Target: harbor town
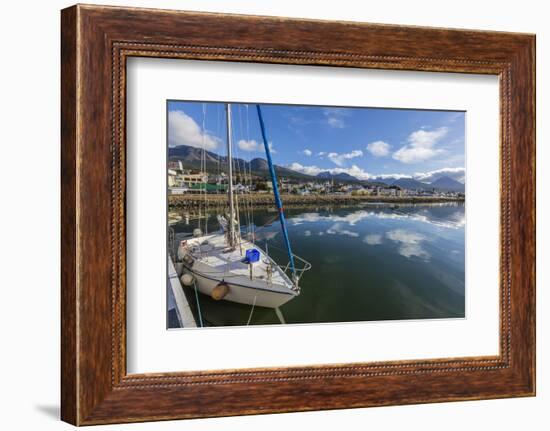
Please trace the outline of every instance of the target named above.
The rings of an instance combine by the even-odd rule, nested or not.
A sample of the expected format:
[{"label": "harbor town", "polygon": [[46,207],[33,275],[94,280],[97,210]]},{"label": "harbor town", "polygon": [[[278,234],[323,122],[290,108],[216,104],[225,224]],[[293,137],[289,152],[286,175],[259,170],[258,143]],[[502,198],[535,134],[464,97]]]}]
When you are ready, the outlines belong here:
[{"label": "harbor town", "polygon": [[[407,181],[396,181],[401,184],[378,182],[362,182],[357,180],[341,179],[332,176],[328,178],[321,178],[316,181],[282,177],[278,181],[278,187],[284,198],[285,206],[294,205],[373,202],[410,203],[464,202],[465,192],[415,182],[407,188]],[[226,200],[227,184],[227,177],[223,172],[218,175],[213,175],[195,170],[183,169],[181,161],[170,161],[168,171],[168,198],[169,208],[181,208],[198,206],[206,200],[210,202],[222,202]],[[233,187],[236,194],[246,195],[246,200],[256,206],[273,205],[272,190],[272,181],[268,178],[251,175],[244,181],[235,183]]]}]

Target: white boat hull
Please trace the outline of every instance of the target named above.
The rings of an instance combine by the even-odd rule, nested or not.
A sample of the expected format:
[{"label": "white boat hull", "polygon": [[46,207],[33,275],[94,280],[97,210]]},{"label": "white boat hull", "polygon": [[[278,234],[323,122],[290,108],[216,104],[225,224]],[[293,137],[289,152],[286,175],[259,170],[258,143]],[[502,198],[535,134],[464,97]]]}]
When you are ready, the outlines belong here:
[{"label": "white boat hull", "polygon": [[[270,290],[266,290],[251,286],[248,286],[232,282],[226,282],[229,287],[229,291],[223,300],[244,304],[272,308],[278,308],[295,297],[297,293],[290,291],[286,293]],[[191,271],[195,279],[198,290],[205,295],[212,296],[212,292],[216,286],[220,283],[220,281],[211,279]]]},{"label": "white boat hull", "polygon": [[[243,240],[240,248],[229,251],[224,245],[224,236],[220,234],[213,234],[184,242],[185,246],[179,247],[178,256],[182,260],[185,255],[192,256],[192,263],[183,261],[185,271],[193,276],[194,284],[199,292],[217,299],[218,295],[213,293],[214,289],[221,283],[227,284],[228,291],[223,294],[223,300],[244,304],[270,308],[277,308],[299,295],[299,291],[284,273],[262,250],[250,243]],[[243,263],[244,249],[255,248],[260,254],[260,260],[252,264],[252,278],[250,274],[250,264]],[[272,268],[271,274],[268,271],[268,267]]]}]

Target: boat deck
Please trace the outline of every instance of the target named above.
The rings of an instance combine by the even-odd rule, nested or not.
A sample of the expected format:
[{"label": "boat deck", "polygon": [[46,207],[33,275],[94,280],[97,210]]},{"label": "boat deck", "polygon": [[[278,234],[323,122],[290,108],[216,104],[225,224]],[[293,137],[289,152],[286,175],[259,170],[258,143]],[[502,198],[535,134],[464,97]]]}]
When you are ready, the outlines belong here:
[{"label": "boat deck", "polygon": [[[206,276],[225,279],[229,281],[233,279],[241,281],[247,280],[247,284],[253,284],[259,287],[263,286],[276,291],[284,291],[293,290],[293,283],[278,265],[259,247],[246,240],[242,240],[234,249],[229,249],[226,244],[224,235],[220,232],[191,239],[187,242],[191,254],[195,260],[193,270],[199,271]],[[243,262],[247,250],[254,248],[260,252],[260,261],[252,263],[252,280],[250,276],[250,269],[248,263]],[[269,273],[269,267],[271,267],[271,277]]]}]

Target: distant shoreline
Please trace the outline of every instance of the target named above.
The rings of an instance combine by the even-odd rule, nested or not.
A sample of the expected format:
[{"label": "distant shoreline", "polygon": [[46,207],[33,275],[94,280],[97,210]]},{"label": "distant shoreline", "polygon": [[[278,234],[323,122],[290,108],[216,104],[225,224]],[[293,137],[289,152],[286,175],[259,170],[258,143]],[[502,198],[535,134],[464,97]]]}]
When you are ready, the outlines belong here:
[{"label": "distant shoreline", "polygon": [[[281,198],[284,206],[307,205],[315,204],[320,205],[334,204],[375,203],[414,204],[445,203],[450,203],[454,202],[463,203],[466,199],[455,197],[451,198],[443,197],[406,196],[402,197],[388,196],[328,195],[300,195],[282,194]],[[227,195],[224,193],[220,194],[206,194],[208,195],[192,194],[168,195],[168,207],[173,209],[198,207],[206,202],[213,205],[227,201]],[[274,206],[274,201],[273,194],[253,194],[239,195],[239,202],[249,202],[253,205],[258,206]]]}]

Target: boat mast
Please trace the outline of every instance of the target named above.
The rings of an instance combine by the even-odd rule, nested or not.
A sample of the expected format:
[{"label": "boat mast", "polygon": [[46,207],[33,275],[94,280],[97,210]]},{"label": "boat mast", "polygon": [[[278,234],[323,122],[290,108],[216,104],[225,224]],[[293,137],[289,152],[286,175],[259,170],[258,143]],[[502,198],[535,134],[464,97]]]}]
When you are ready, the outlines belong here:
[{"label": "boat mast", "polygon": [[235,244],[235,228],[234,221],[235,217],[234,210],[233,183],[233,170],[232,147],[231,138],[232,134],[231,117],[231,106],[228,102],[226,105],[227,127],[227,146],[228,168],[228,195],[230,211],[229,218],[229,246],[234,248]]},{"label": "boat mast", "polygon": [[256,105],[258,115],[259,119],[261,132],[265,150],[272,183],[275,201],[278,210],[281,227],[289,259],[290,268],[291,268],[294,281],[297,285],[297,280],[293,253],[292,253],[289,239],[287,229],[282,203],[279,192],[276,174],[271,156],[271,152],[265,131],[265,127],[261,110],[260,105]]}]

